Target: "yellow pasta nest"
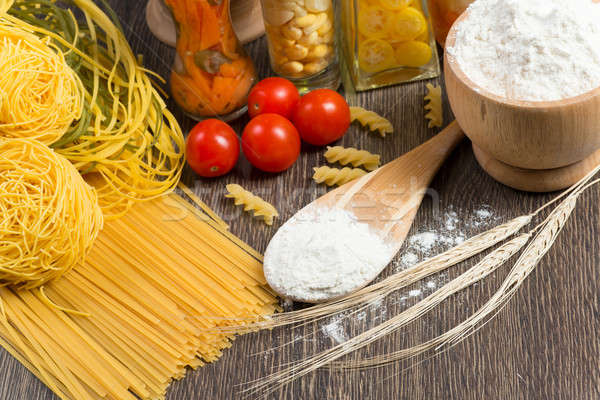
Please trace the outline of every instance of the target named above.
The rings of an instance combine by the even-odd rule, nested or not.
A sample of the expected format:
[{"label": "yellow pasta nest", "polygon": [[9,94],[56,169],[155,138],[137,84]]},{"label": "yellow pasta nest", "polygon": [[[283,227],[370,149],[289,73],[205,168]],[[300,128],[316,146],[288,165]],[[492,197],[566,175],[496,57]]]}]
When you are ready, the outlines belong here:
[{"label": "yellow pasta nest", "polygon": [[10,26],[0,21],[0,95],[0,136],[12,138],[32,138],[49,145],[59,140],[67,131],[74,121],[81,117],[84,102],[83,95],[84,91],[80,79],[67,64],[62,53],[47,40],[42,40],[31,33]]},{"label": "yellow pasta nest", "polygon": [[357,121],[364,127],[368,127],[372,131],[377,131],[383,138],[388,134],[393,133],[393,126],[391,122],[387,119],[376,113],[365,109],[360,107],[350,107],[352,122]]},{"label": "yellow pasta nest", "polygon": [[425,110],[429,111],[426,115],[426,119],[429,120],[428,128],[443,127],[443,113],[442,94],[442,90],[440,86],[435,86],[430,83],[429,82],[426,86],[428,90],[428,94],[425,96],[425,100],[429,102],[425,105]]},{"label": "yellow pasta nest", "polygon": [[314,172],[313,180],[317,183],[324,183],[328,186],[340,186],[359,178],[367,174],[367,172],[361,169],[355,168],[350,168],[346,167],[342,169],[331,168],[323,165],[322,167],[314,168],[315,174]]},{"label": "yellow pasta nest", "polygon": [[83,179],[70,162],[40,142],[29,139],[0,139],[0,210],[2,217],[0,224],[0,284],[32,289],[59,277],[76,265],[82,262],[103,224],[103,218],[95,192]]},{"label": "yellow pasta nest", "polygon": [[263,217],[264,221],[267,225],[272,225],[275,217],[279,216],[277,209],[272,205],[263,199],[246,190],[242,186],[235,184],[230,184],[225,187],[229,193],[225,196],[228,198],[233,198],[235,201],[235,205],[244,205],[244,211],[254,211],[254,217]]},{"label": "yellow pasta nest", "polygon": [[379,155],[373,154],[365,150],[359,150],[355,148],[345,148],[341,146],[336,146],[332,147],[328,147],[325,156],[327,161],[332,164],[337,162],[342,165],[346,165],[350,164],[354,167],[362,167],[369,171],[373,171],[379,167],[381,162]]},{"label": "yellow pasta nest", "polygon": [[[40,36],[43,43],[52,43],[59,47],[52,57],[65,57],[82,81],[83,107],[80,118],[71,124],[58,141],[53,141],[54,135],[49,135],[43,142],[52,143],[52,147],[75,165],[88,183],[95,187],[106,220],[123,216],[137,202],[157,198],[170,191],[177,185],[184,165],[184,137],[176,118],[166,109],[166,105],[151,80],[148,71],[140,65],[120,28],[91,0],[68,2],[69,12],[85,15],[85,18],[66,17],[57,11],[63,7],[53,2],[36,2],[25,0],[0,0],[0,9],[11,12],[0,16],[0,26],[10,33]],[[59,87],[48,91],[56,94],[56,103],[61,104],[69,93]],[[63,110],[57,110],[53,115],[58,116],[66,122],[74,120]],[[15,115],[15,121],[20,124],[28,123],[24,115]],[[10,101],[27,102],[20,94]],[[6,68],[17,68],[13,62]]]}]

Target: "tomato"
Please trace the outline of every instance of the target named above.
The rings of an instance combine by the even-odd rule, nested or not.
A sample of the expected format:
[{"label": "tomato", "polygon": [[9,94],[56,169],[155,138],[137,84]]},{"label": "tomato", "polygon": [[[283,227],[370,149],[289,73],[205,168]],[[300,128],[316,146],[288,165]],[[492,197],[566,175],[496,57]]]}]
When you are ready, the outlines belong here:
[{"label": "tomato", "polygon": [[227,124],[219,120],[213,119],[207,119],[196,125],[190,132],[186,141],[186,153],[187,161],[191,168],[199,175],[203,177],[215,177],[224,175],[231,171],[236,164],[240,153],[239,144],[239,140],[234,130]]},{"label": "tomato", "polygon": [[308,93],[301,98],[295,111],[292,120],[299,132],[302,139],[308,143],[320,146],[329,144],[343,137],[350,125],[351,121],[350,109],[345,99],[338,92],[328,89],[318,89]]},{"label": "tomato", "polygon": [[251,118],[253,118],[260,114],[273,113],[281,115],[289,120],[292,113],[300,98],[299,92],[294,84],[287,79],[276,77],[271,77],[263,80],[256,85],[249,94],[248,101],[248,111]]},{"label": "tomato", "polygon": [[280,115],[279,114],[262,114],[251,120],[244,130],[242,137],[242,149],[246,157],[252,165],[261,170],[268,172],[280,172],[285,170],[292,166],[299,157],[301,146],[301,142],[299,134],[297,130],[290,121]]},{"label": "tomato", "polygon": [[376,73],[393,67],[396,63],[393,47],[388,42],[378,39],[368,39],[361,43],[359,47],[359,65],[362,70],[368,73]]}]

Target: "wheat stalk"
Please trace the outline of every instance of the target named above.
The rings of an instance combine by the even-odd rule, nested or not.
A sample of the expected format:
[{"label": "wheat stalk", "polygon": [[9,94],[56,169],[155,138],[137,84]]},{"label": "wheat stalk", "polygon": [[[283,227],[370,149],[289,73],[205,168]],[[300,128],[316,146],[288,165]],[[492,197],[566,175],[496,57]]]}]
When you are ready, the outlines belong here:
[{"label": "wheat stalk", "polygon": [[279,387],[299,377],[322,367],[343,356],[368,345],[405,326],[431,310],[452,295],[483,279],[496,270],[515,254],[520,251],[530,238],[530,234],[522,234],[492,252],[480,262],[466,272],[423,300],[387,321],[354,337],[346,342],[303,361],[268,377],[252,389],[261,390],[277,382]]},{"label": "wheat stalk", "polygon": [[575,194],[579,195],[583,191],[599,181],[588,183],[594,175],[600,171],[599,165],[580,181],[538,209],[533,214],[521,216],[471,238],[453,248],[393,275],[379,282],[364,288],[343,298],[306,309],[265,316],[263,320],[243,326],[234,326],[230,328],[234,332],[239,332],[241,328],[250,331],[274,328],[298,323],[300,326],[326,318],[334,314],[362,305],[360,309],[354,311],[350,315],[358,312],[370,304],[379,300],[396,291],[406,287],[431,275],[438,273],[475,256],[511,237],[531,222],[534,217],[564,197]]},{"label": "wheat stalk", "polygon": [[426,277],[445,270],[466,260],[488,249],[514,235],[531,222],[533,214],[519,217],[473,237],[445,252],[390,276],[379,282],[362,289],[341,299],[318,305],[306,309],[265,316],[264,320],[244,325],[226,327],[219,330],[221,332],[229,332],[236,333],[266,329],[295,324],[299,326],[326,318],[334,314],[360,306],[360,308],[353,311],[350,315],[355,314],[375,302]]},{"label": "wheat stalk", "polygon": [[[365,368],[384,365],[400,360],[414,357],[433,349],[456,345],[481,328],[495,316],[508,302],[550,249],[572,214],[580,195],[588,188],[600,182],[600,180],[589,182],[595,173],[600,169],[600,165],[577,184],[536,211],[536,215],[560,199],[565,198],[550,214],[544,221],[528,233],[519,236],[495,250],[474,267],[462,275],[417,304],[385,322],[356,336],[345,342],[275,373],[247,388],[244,392],[267,394],[319,368],[329,365],[340,368]],[[385,355],[361,360],[335,363],[339,358],[364,347],[395,331],[425,314],[453,294],[486,277],[521,250],[533,234],[535,235],[516,262],[498,291],[479,310],[453,329],[425,343]],[[368,297],[374,293],[388,294],[394,291],[393,283],[402,284],[418,277],[423,278],[428,270],[437,268],[441,264],[434,264],[424,268],[424,262],[414,267],[410,275],[402,277],[402,273],[397,274],[369,288],[364,289],[362,295],[349,296],[345,301],[356,296],[360,298]],[[459,253],[453,257],[466,259],[466,254]],[[532,216],[521,217],[531,222]],[[512,230],[507,228],[506,233]]]},{"label": "wheat stalk", "polygon": [[439,350],[442,346],[456,345],[481,328],[511,299],[524,281],[539,263],[542,258],[550,249],[569,218],[576,204],[580,191],[564,200],[541,225],[529,233],[521,236],[529,237],[539,228],[539,232],[534,238],[517,261],[499,289],[480,309],[460,324],[443,334],[425,343],[385,355],[359,360],[331,364],[331,368],[343,368],[347,369],[366,368],[385,365],[401,360],[413,358],[431,350]]},{"label": "wheat stalk", "polygon": [[340,368],[362,368],[382,365],[399,360],[416,356],[430,350],[449,344],[456,344],[484,325],[483,321],[507,303],[530,273],[534,270],[541,259],[550,249],[572,213],[579,195],[589,186],[583,186],[571,193],[549,216],[544,222],[530,232],[519,236],[489,254],[481,262],[422,301],[387,321],[352,338],[345,342],[275,373],[247,389],[249,393],[268,393],[309,373],[329,364],[342,357],[366,346],[397,330],[428,312],[450,296],[485,278],[522,249],[532,235],[539,230],[518,260],[498,291],[487,303],[468,319],[448,332],[426,343],[386,355],[363,360],[337,363],[332,366]]},{"label": "wheat stalk", "polygon": [[236,333],[241,334],[264,329],[269,329],[294,324],[300,327],[309,323],[318,321],[340,312],[349,310],[357,306],[361,307],[351,312],[348,316],[355,314],[377,301],[396,291],[436,273],[443,271],[480,253],[511,237],[531,222],[532,219],[544,210],[570,194],[584,190],[597,182],[588,183],[594,175],[600,171],[600,165],[583,177],[581,181],[565,191],[541,207],[532,214],[518,217],[506,223],[473,237],[451,249],[376,283],[343,298],[306,309],[265,316],[261,320],[238,318],[230,318],[229,321],[240,321],[239,325],[210,329],[214,331],[224,333]]}]

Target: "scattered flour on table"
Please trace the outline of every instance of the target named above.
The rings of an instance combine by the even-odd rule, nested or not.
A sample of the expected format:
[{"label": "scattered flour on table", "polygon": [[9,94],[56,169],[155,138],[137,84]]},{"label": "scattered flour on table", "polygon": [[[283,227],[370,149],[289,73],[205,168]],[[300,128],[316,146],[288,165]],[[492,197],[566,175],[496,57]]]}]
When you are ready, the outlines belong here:
[{"label": "scattered flour on table", "polygon": [[548,101],[564,99],[580,95],[600,86],[600,3],[595,3],[591,0],[476,0],[468,9],[468,16],[458,25],[455,45],[448,49],[448,54],[455,58],[463,72],[476,84],[496,95],[511,99],[531,101]]},{"label": "scattered flour on table", "polygon": [[405,252],[401,257],[401,263],[405,265],[413,265],[417,263],[419,261],[419,257],[415,253],[409,252]]},{"label": "scattered flour on table", "polygon": [[265,253],[264,272],[269,282],[277,292],[296,298],[316,301],[345,294],[358,288],[378,275],[392,256],[392,249],[365,223],[360,222],[349,212],[339,209],[320,208],[299,213],[284,224],[273,237]]},{"label": "scattered flour on table", "polygon": [[[405,244],[401,250],[398,260],[393,263],[394,271],[398,272],[417,264],[424,260],[462,243],[468,238],[484,230],[496,225],[500,220],[488,206],[482,206],[464,218],[460,219],[459,214],[453,207],[449,208],[449,210],[442,214],[442,218],[437,220],[434,226],[430,226],[428,230],[414,234],[406,239]],[[423,283],[423,291],[431,291],[437,288],[439,282],[433,278]],[[461,215],[466,214],[461,211]]]},{"label": "scattered flour on table", "polygon": [[325,325],[321,326],[321,330],[326,337],[331,339],[338,344],[346,342],[348,338],[343,322],[345,318],[345,315],[338,315],[331,318],[330,322]]},{"label": "scattered flour on table", "polygon": [[[500,217],[496,216],[490,207],[482,206],[468,214],[461,210],[460,214],[451,206],[427,231],[421,232],[407,238],[397,260],[393,263],[394,272],[399,272],[461,243],[467,238],[497,225],[500,221]],[[324,337],[338,344],[344,343],[349,340],[348,330],[352,325],[353,321],[362,324],[367,328],[373,327],[388,319],[388,305],[407,306],[433,293],[448,282],[448,277],[446,273],[440,273],[426,279],[407,291],[399,291],[388,296],[385,300],[377,299],[371,302],[367,308],[354,314],[345,312],[337,314],[319,325],[320,330]]]},{"label": "scattered flour on table", "polygon": [[339,313],[333,316],[323,323],[320,323],[320,330],[325,338],[332,340],[338,344],[344,343],[349,340],[348,332],[356,321],[360,323],[367,329],[375,326],[387,320],[388,314],[387,303],[382,299],[378,299],[368,304],[366,308],[356,313],[344,312]]}]

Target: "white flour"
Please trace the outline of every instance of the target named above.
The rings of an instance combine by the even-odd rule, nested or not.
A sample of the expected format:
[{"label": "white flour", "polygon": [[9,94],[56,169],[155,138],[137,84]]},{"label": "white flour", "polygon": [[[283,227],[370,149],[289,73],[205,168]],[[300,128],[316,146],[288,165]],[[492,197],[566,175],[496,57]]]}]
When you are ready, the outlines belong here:
[{"label": "white flour", "polygon": [[267,278],[275,290],[290,297],[315,301],[348,293],[360,287],[377,276],[386,265],[392,255],[392,251],[377,234],[373,233],[367,224],[359,222],[349,212],[338,209],[320,209],[310,213],[304,212],[295,216],[285,223],[274,236],[265,253],[264,271]]},{"label": "white flour", "polygon": [[564,99],[580,95],[600,86],[600,3],[594,3],[590,0],[477,0],[468,9],[469,15],[458,27],[455,46],[448,49],[449,54],[455,57],[464,73],[478,85],[495,94],[506,98],[533,101],[547,101]]},{"label": "white flour", "polygon": [[339,344],[347,341],[348,339],[345,328],[343,324],[346,315],[338,315],[333,317],[330,322],[322,326],[321,329],[324,335]]},{"label": "white flour", "polygon": [[[427,230],[410,236],[406,239],[405,244],[401,250],[399,259],[394,262],[394,271],[398,272],[414,265],[425,259],[432,257],[465,241],[467,237],[471,236],[498,223],[499,219],[488,206],[482,206],[463,219],[459,219],[457,212],[452,208],[442,214],[441,218],[437,219],[434,226],[429,226]],[[423,289],[433,289],[437,286],[437,282],[431,280],[425,283]]]}]

